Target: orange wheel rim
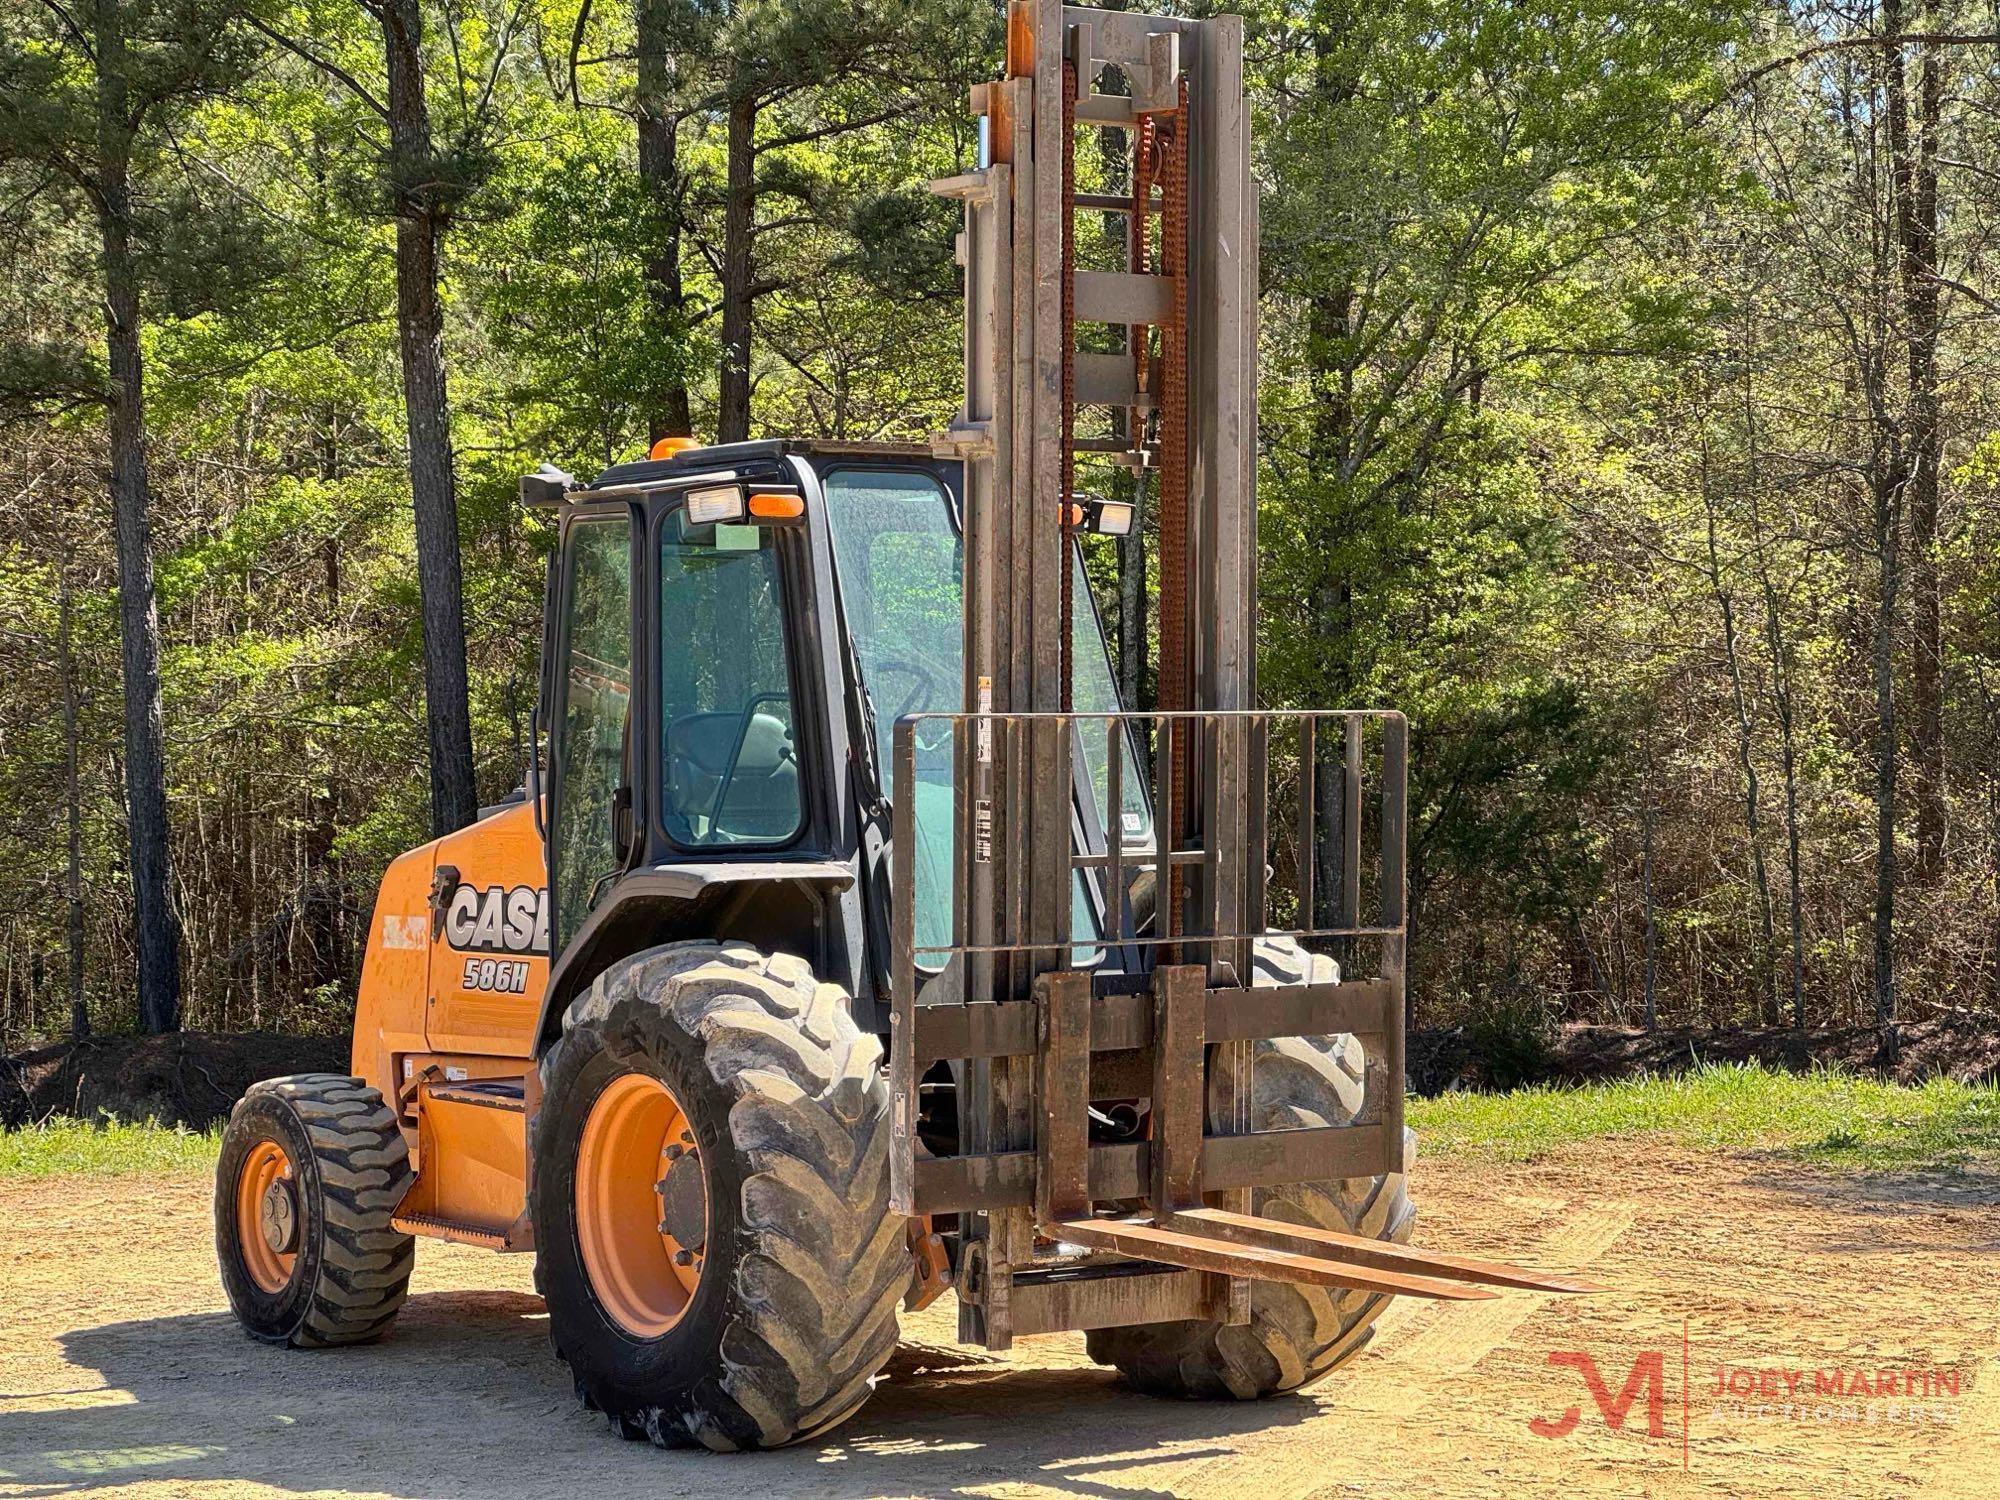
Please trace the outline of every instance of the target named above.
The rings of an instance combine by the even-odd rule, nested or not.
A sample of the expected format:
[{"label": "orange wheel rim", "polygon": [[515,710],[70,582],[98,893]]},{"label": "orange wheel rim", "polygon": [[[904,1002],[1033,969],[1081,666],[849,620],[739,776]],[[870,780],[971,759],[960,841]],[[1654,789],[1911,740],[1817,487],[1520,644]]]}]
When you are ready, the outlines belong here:
[{"label": "orange wheel rim", "polygon": [[[602,1309],[626,1332],[640,1338],[658,1338],[676,1325],[691,1301],[701,1278],[708,1220],[706,1188],[692,1128],[678,1100],[662,1081],[632,1072],[613,1081],[597,1099],[585,1123],[578,1155],[575,1192],[579,1247],[589,1281]],[[693,1173],[668,1188],[670,1172]],[[670,1213],[685,1240],[670,1232]],[[689,1230],[698,1221],[699,1236]]]},{"label": "orange wheel rim", "polygon": [[268,1295],[282,1291],[292,1279],[301,1223],[293,1164],[281,1145],[266,1139],[252,1147],[238,1173],[235,1192],[237,1234],[244,1266],[253,1282]]}]

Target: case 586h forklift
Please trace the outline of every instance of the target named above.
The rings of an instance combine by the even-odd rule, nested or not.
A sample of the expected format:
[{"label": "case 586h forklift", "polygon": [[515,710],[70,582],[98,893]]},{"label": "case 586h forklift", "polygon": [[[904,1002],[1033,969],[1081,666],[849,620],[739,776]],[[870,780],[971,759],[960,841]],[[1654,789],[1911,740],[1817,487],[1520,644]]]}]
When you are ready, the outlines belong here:
[{"label": "case 586h forklift", "polygon": [[[1087,1329],[1089,1353],[1147,1392],[1244,1398],[1296,1389],[1357,1350],[1387,1297],[1486,1298],[1489,1285],[1585,1291],[1571,1279],[1412,1248],[1402,1063],[1406,723],[1394,712],[1261,710],[1254,689],[1256,229],[1237,18],[1193,21],[1014,0],[1005,78],[975,90],[980,166],[933,187],[964,202],[965,407],[928,449],[769,441],[705,447],[669,442],[582,485],[545,466],[522,490],[556,517],[538,716],[548,740],[514,802],[394,863],[381,884],[360,984],[350,1077],[309,1075],[260,1083],[235,1108],[218,1163],[215,1237],[228,1298],[251,1335],[295,1348],[367,1341],[385,1333],[404,1298],[418,1236],[533,1254],[554,1344],[583,1399],[625,1436],[729,1450],[788,1444],[852,1415],[898,1340],[898,1310],[956,1291],[961,1339],[999,1350],[1022,1335]],[[1088,494],[1090,470],[1124,464],[1158,507],[1158,711],[1121,710],[1080,560],[1078,533],[1130,529],[1135,507]],[[1116,130],[1129,168],[1113,193],[1078,188],[1078,136]],[[1078,215],[1117,215],[1126,227],[1122,267],[1078,266]]]}]

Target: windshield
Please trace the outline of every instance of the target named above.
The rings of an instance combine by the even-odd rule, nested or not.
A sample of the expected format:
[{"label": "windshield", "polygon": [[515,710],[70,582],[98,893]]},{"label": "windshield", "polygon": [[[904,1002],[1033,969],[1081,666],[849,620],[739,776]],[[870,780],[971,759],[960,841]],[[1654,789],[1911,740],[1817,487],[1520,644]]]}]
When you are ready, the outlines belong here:
[{"label": "windshield", "polygon": [[[946,494],[936,479],[919,471],[833,470],[825,479],[830,526],[842,600],[861,673],[874,711],[876,756],[885,791],[893,791],[893,725],[907,713],[959,711],[963,702],[962,585],[963,549]],[[916,737],[914,822],[917,848],[895,855],[915,859],[916,943],[921,949],[951,942],[953,767],[951,735],[941,728]],[[1119,706],[1107,650],[1078,557],[1073,625],[1073,703],[1077,712],[1116,712]],[[1123,772],[1124,835],[1129,848],[1150,837],[1144,788],[1128,744]],[[1108,793],[1106,738],[1102,726],[1086,725],[1081,735],[1084,761],[1098,808]],[[1079,872],[1072,893],[1072,932],[1097,934],[1098,919]]]}]

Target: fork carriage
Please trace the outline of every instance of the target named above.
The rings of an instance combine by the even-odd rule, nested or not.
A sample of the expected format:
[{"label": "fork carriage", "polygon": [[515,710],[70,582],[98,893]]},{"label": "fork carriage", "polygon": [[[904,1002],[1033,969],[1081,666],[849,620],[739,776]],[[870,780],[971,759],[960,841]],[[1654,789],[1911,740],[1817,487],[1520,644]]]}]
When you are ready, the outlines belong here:
[{"label": "fork carriage", "polygon": [[[949,899],[920,891],[920,859],[898,858],[893,888],[892,1204],[909,1215],[963,1214],[962,1336],[1003,1349],[1014,1334],[1180,1318],[1245,1319],[1250,1277],[1325,1275],[1334,1284],[1450,1296],[1461,1289],[1322,1258],[1329,1249],[1248,1217],[1250,1189],[1283,1182],[1369,1176],[1402,1170],[1407,721],[1396,711],[1256,711],[1131,713],[911,714],[894,727],[894,848],[914,852],[921,836],[920,744],[935,786],[951,776]],[[1245,1048],[1255,1038],[1354,1034],[1368,1049],[1366,1102],[1353,1122],[1279,1131],[1247,1129],[1248,1101],[1211,1098],[1212,1085],[1250,1076],[1245,1067],[1209,1070],[1210,1049]],[[1367,978],[1252,986],[1253,946],[1273,940],[1339,942]],[[922,1080],[942,1062],[955,1076],[961,1113],[959,1154],[935,1158],[919,1149]],[[1115,1101],[1142,1114],[1143,1139],[1092,1143],[1091,1107]],[[1191,778],[1202,790],[1201,822],[1217,835],[1192,842],[1180,837]],[[1318,757],[1337,757],[1341,795],[1331,809],[1317,806]],[[1288,777],[1274,845],[1270,780],[1274,744]],[[1134,775],[1141,739],[1156,741],[1155,776]],[[919,935],[920,916],[946,911],[950,930]],[[1364,802],[1363,767],[1372,760],[1380,790]],[[1318,851],[1330,831],[1332,867],[1321,884]]]}]

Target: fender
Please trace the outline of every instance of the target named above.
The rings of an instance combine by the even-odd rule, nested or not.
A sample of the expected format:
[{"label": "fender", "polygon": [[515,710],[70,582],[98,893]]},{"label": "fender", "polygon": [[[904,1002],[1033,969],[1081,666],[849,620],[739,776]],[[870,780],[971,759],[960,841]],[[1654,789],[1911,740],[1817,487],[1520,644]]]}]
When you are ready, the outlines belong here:
[{"label": "fender", "polygon": [[539,1018],[535,1054],[538,1058],[560,1034],[563,1013],[572,998],[619,958],[681,938],[739,939],[765,948],[799,952],[822,966],[830,915],[821,915],[821,895],[848,889],[857,881],[853,865],[833,860],[765,860],[750,862],[689,862],[642,867],[629,872],[598,902],[575,935],[567,940],[549,975]]}]

